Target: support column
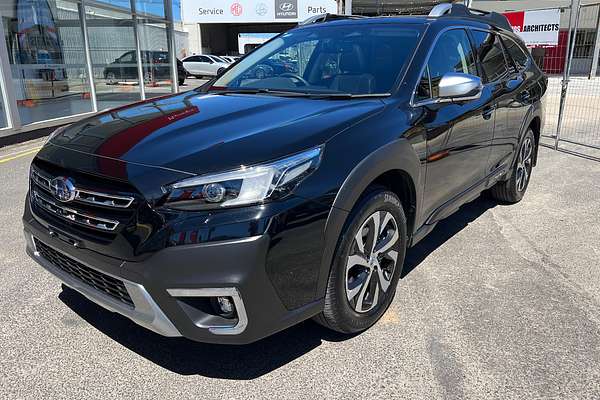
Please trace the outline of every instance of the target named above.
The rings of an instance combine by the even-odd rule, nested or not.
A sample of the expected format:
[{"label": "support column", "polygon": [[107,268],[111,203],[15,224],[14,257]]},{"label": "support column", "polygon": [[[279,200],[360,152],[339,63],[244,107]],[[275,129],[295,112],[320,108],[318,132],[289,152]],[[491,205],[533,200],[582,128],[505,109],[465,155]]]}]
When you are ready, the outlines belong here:
[{"label": "support column", "polygon": [[171,64],[171,85],[173,93],[178,93],[179,91],[177,71],[177,57],[176,52],[175,33],[174,28],[173,5],[172,0],[164,0],[165,14],[167,22],[166,24],[167,30],[167,41],[170,64]]},{"label": "support column", "polygon": [[92,63],[87,25],[86,17],[85,12],[85,0],[81,0],[81,2],[78,6],[79,15],[82,32],[83,39],[84,51],[86,63],[86,69],[88,77],[90,95],[92,103],[92,108],[93,112],[97,112],[98,110],[97,98],[93,73],[93,63]]},{"label": "support column", "polygon": [[352,0],[345,0],[345,7],[344,14],[347,15],[352,15]]},{"label": "support column", "polygon": [[[138,71],[139,85],[141,100],[146,100],[144,74],[141,48],[139,36],[138,25],[137,13],[136,6],[136,0],[130,0],[130,2],[132,13],[133,28],[134,40],[136,48],[137,67]],[[150,62],[153,60],[149,60]]]},{"label": "support column", "polygon": [[598,16],[596,24],[596,32],[593,51],[593,55],[592,62],[589,75],[589,79],[595,78],[597,74],[598,60],[600,56],[600,6],[598,6]]},{"label": "support column", "polygon": [[8,50],[3,36],[5,31],[3,25],[2,18],[0,18],[0,30],[2,37],[0,37],[0,79],[2,84],[0,90],[5,107],[8,126],[16,130],[21,128],[22,125],[18,111],[17,104],[10,63],[8,57]]}]

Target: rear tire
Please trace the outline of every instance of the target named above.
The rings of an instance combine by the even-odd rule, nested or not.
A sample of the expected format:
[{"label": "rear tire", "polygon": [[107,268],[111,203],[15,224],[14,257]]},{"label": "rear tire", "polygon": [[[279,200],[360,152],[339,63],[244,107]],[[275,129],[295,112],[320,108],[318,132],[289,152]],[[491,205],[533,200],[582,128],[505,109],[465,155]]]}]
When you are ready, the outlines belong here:
[{"label": "rear tire", "polygon": [[406,218],[400,201],[395,194],[383,188],[377,187],[372,190],[360,200],[349,217],[349,223],[344,229],[336,250],[327,287],[323,312],[314,318],[316,322],[332,330],[348,334],[364,331],[378,321],[392,303],[404,260],[407,240],[406,227]]},{"label": "rear tire", "polygon": [[517,203],[521,201],[528,187],[531,176],[533,166],[533,162],[536,151],[536,141],[532,130],[528,129],[519,148],[516,160],[509,179],[498,183],[490,189],[490,194],[492,198],[498,201],[511,204]]}]

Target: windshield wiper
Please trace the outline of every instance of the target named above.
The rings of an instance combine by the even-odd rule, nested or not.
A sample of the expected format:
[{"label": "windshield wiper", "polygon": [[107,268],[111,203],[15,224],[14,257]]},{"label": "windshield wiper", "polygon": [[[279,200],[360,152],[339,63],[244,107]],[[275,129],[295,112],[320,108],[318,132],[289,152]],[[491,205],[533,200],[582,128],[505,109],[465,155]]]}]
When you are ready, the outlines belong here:
[{"label": "windshield wiper", "polygon": [[239,94],[265,94],[286,97],[294,97],[318,99],[342,99],[371,98],[388,97],[392,95],[389,93],[378,93],[360,94],[344,93],[312,92],[301,92],[289,90],[285,90],[262,88],[239,88],[233,89],[225,89],[209,90],[207,93],[218,95]]},{"label": "windshield wiper", "polygon": [[373,98],[388,97],[392,95],[389,93],[375,93],[363,94],[341,93],[307,93],[308,97],[320,99],[352,99],[369,98]]}]

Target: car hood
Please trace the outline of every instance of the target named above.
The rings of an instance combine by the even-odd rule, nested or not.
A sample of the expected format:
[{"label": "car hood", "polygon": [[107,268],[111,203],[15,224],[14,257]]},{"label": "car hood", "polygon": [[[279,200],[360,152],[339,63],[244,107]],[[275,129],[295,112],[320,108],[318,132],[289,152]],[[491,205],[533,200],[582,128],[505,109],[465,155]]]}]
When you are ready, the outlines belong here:
[{"label": "car hood", "polygon": [[52,138],[51,144],[103,158],[195,174],[225,170],[275,159],[325,143],[332,137],[350,126],[382,109],[384,103],[378,99],[330,100],[320,100],[278,97],[266,95],[226,94],[205,94],[193,91],[154,99],[104,112],[70,125]]}]

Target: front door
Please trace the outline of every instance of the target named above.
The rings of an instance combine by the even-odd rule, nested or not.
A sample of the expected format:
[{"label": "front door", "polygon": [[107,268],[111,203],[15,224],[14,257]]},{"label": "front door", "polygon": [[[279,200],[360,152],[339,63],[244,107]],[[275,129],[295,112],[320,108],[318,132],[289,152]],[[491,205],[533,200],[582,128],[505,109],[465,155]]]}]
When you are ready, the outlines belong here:
[{"label": "front door", "polygon": [[494,128],[495,106],[493,92],[489,86],[485,86],[481,98],[474,100],[457,102],[435,103],[439,92],[439,82],[446,73],[455,72],[480,76],[469,37],[464,29],[454,29],[441,34],[437,41],[431,54],[415,100],[417,105],[421,103],[426,105],[420,107],[423,113],[422,122],[427,138],[426,183],[424,193],[423,210],[430,223],[436,222],[436,211],[444,209],[446,205],[452,204],[457,198],[482,181],[486,174]]}]

